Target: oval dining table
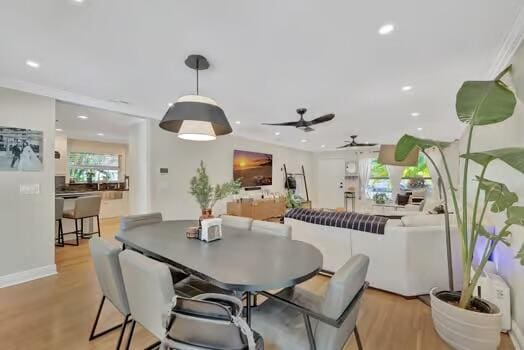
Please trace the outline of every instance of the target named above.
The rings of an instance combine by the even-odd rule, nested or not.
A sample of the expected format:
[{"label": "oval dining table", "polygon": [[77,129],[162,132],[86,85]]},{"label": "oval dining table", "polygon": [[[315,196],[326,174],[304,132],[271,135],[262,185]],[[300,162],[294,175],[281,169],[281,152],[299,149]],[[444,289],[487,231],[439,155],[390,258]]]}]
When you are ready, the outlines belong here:
[{"label": "oval dining table", "polygon": [[124,248],[130,248],[165,262],[186,272],[203,279],[223,289],[246,293],[246,322],[251,323],[251,293],[294,286],[313,277],[321,270],[323,263],[322,253],[315,247],[304,242],[222,225],[222,239],[207,243],[196,239],[186,239],[186,228],[199,225],[197,221],[179,220],[139,226],[120,232],[114,237],[124,244]]}]

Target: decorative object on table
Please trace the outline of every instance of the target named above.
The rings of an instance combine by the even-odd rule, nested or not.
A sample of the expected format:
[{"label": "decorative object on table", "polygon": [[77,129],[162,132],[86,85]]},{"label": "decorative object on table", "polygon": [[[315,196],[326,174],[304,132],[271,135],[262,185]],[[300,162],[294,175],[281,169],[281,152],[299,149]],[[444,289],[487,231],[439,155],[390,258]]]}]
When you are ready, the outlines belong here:
[{"label": "decorative object on table", "polygon": [[199,95],[199,71],[209,68],[209,62],[204,56],[198,55],[189,55],[185,61],[186,66],[196,71],[196,94],[183,96],[178,99],[177,102],[170,106],[159,125],[162,129],[177,133],[179,138],[196,141],[208,141],[215,140],[217,136],[225,135],[231,133],[232,129],[223,110],[213,99]]},{"label": "decorative object on table", "polygon": [[43,168],[43,132],[29,129],[6,127],[0,127],[0,171],[41,171]]},{"label": "decorative object on table", "polygon": [[300,119],[297,121],[286,122],[280,123],[262,123],[262,125],[283,126],[292,126],[302,130],[305,132],[310,132],[315,130],[310,126],[327,122],[332,120],[336,116],[333,114],[327,114],[309,121],[304,119],[303,116],[308,110],[305,108],[299,108],[295,111],[300,115]]},{"label": "decorative object on table", "polygon": [[200,233],[200,228],[197,226],[191,226],[193,227],[188,227],[186,231],[186,237],[189,239],[199,239]]},{"label": "decorative object on table", "polygon": [[233,179],[239,181],[243,187],[257,187],[261,186],[272,185],[272,172],[273,156],[270,154],[238,150],[234,150],[233,161]]},{"label": "decorative object on table", "polygon": [[190,189],[189,193],[194,196],[196,200],[199,204],[202,211],[201,219],[204,219],[212,217],[212,209],[216,202],[223,199],[232,194],[237,194],[241,188],[241,185],[239,181],[232,180],[221,185],[218,184],[213,187],[210,183],[206,168],[203,161],[201,161],[196,176],[192,177],[190,184]]},{"label": "decorative object on table", "polygon": [[299,198],[290,190],[288,190],[286,196],[286,208],[290,209],[297,208],[301,207],[301,202]]},{"label": "decorative object on table", "polygon": [[222,238],[222,231],[221,227],[222,223],[222,218],[214,218],[212,219],[207,219],[201,220],[200,236],[200,240],[207,242],[211,242]]},{"label": "decorative object on table", "polygon": [[387,200],[387,196],[386,193],[376,193],[375,195],[374,193],[373,199],[376,204],[385,204]]},{"label": "decorative object on table", "polygon": [[[453,305],[448,303],[448,293],[434,291],[430,292],[433,321],[438,334],[449,344],[456,348],[495,349],[499,344],[501,315],[498,309],[489,305],[484,309],[476,308],[477,303],[473,297],[473,292],[488,260],[499,242],[509,246],[510,226],[515,225],[524,226],[524,207],[514,205],[518,202],[517,194],[510,191],[505,184],[485,179],[486,170],[491,162],[495,160],[502,161],[520,173],[524,173],[524,148],[520,147],[506,148],[481,152],[471,152],[473,132],[477,126],[499,123],[513,116],[516,103],[515,95],[501,79],[510,70],[511,66],[502,71],[493,81],[468,81],[463,84],[456,96],[456,109],[459,120],[468,124],[467,129],[468,140],[465,154],[460,156],[464,160],[462,194],[462,206],[458,201],[457,189],[454,185],[443,149],[451,143],[418,138],[410,135],[404,135],[397,144],[395,155],[397,160],[403,160],[415,148],[420,149],[431,162],[438,172],[440,188],[444,187],[441,173],[435,162],[428,154],[427,150],[433,147],[437,149],[441,157],[447,179],[460,235],[462,250],[462,269],[464,276],[460,297],[455,300]],[[476,176],[477,183],[473,204],[473,210],[468,210],[468,198],[469,164],[470,160],[481,166],[480,176]],[[488,205],[493,213],[506,213],[505,225],[496,233],[490,233],[484,226]],[[487,240],[476,271],[472,273],[474,253],[480,235]],[[448,250],[448,267],[451,273],[449,234],[449,212],[447,208],[447,192],[443,190],[444,198]],[[516,256],[524,266],[524,245]],[[449,290],[453,290],[451,277]],[[465,323],[472,325],[466,328],[462,327]],[[445,327],[442,325],[445,316]]]}]

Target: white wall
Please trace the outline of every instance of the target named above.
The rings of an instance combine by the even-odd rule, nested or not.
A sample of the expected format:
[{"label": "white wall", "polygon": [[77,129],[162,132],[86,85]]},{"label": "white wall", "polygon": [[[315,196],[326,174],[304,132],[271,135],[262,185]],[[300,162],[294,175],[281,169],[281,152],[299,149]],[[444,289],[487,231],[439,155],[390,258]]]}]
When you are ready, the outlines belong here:
[{"label": "white wall", "polygon": [[[130,140],[130,161],[136,164],[129,165],[132,169],[131,187],[145,184],[144,178],[150,177],[150,211],[161,211],[166,219],[195,219],[201,214],[198,204],[188,192],[190,180],[195,174],[201,160],[205,162],[212,184],[221,183],[231,180],[233,171],[233,150],[237,149],[257,152],[269,153],[273,155],[273,185],[263,187],[271,192],[284,192],[284,177],[281,165],[285,163],[289,172],[300,172],[300,166],[304,165],[307,177],[310,199],[314,202],[316,198],[312,153],[246,139],[231,135],[220,137],[215,141],[209,142],[193,142],[179,139],[176,134],[159,129],[157,121],[145,121],[149,126],[142,125],[133,130]],[[147,201],[147,190],[142,190],[137,193],[131,194],[133,212],[141,212],[137,208],[146,209],[147,206],[136,205],[135,201]],[[226,200],[215,205],[214,213],[219,214],[225,212]],[[303,184],[297,180],[298,192],[305,197]],[[159,168],[169,168],[169,174],[160,175]],[[136,154],[144,151],[150,155],[150,164],[143,154]],[[133,145],[132,141],[138,138],[139,142]],[[150,135],[148,142],[143,133]],[[150,149],[146,150],[149,141]],[[147,172],[148,167],[151,171]]]},{"label": "white wall", "polygon": [[[514,225],[510,230],[513,234],[511,247],[499,244],[493,256],[499,273],[511,287],[513,319],[516,323],[516,333],[524,334],[524,268],[514,257],[524,242],[524,227]],[[507,147],[524,147],[524,91],[521,91],[514,116],[501,123],[474,128],[472,151],[482,151]],[[517,205],[524,206],[524,175],[499,161],[494,161],[489,166],[485,178],[505,183],[511,191],[517,192],[520,200]],[[475,164],[471,164],[469,174],[469,189],[468,198],[471,204],[477,184],[471,180],[480,173],[480,167]],[[487,217],[488,224],[493,224],[498,230],[502,227],[506,218],[505,213],[497,214],[490,213]],[[521,47],[519,54],[521,59],[514,61],[519,69],[524,69],[524,66],[519,66],[524,60],[524,51]],[[465,134],[460,140],[462,153],[464,153],[467,139]],[[515,81],[524,87],[524,75]],[[505,79],[506,83],[512,84],[511,79]]]},{"label": "white wall", "polygon": [[[34,172],[0,171],[0,220],[1,224],[0,235],[0,287],[19,282],[24,279],[28,279],[56,272],[54,261],[54,147],[55,121],[55,100],[7,89],[0,88],[0,126],[24,128],[43,131],[44,140],[43,145],[43,171]],[[20,185],[39,185],[39,194],[20,194]]]}]

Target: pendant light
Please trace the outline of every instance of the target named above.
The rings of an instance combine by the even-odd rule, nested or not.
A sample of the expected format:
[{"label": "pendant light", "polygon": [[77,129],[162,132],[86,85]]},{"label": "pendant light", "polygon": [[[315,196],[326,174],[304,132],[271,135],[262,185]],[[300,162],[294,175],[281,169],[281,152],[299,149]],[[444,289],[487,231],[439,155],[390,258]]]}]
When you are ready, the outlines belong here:
[{"label": "pendant light", "polygon": [[199,71],[204,70],[209,68],[209,63],[205,57],[200,55],[189,55],[185,61],[186,66],[196,71],[196,94],[183,96],[178,99],[176,103],[169,108],[159,125],[162,129],[173,132],[178,133],[178,137],[182,139],[197,141],[208,141],[215,140],[217,136],[225,135],[231,133],[232,129],[224,112],[213,99],[199,95]]}]

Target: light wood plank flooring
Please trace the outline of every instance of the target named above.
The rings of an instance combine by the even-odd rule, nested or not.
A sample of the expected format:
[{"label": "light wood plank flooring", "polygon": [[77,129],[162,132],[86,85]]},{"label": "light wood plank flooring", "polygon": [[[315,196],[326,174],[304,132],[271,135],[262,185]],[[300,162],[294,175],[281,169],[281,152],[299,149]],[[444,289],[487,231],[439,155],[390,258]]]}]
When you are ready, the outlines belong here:
[{"label": "light wood plank flooring", "polygon": [[[87,341],[101,296],[90,257],[87,241],[83,240],[80,247],[56,248],[56,259],[58,275],[7,288],[0,289],[0,349],[6,350],[17,349],[114,349],[118,332],[114,332],[90,342]],[[449,349],[438,337],[432,327],[430,309],[417,300],[408,300],[392,294],[371,289],[366,292],[358,323],[365,350],[392,349],[410,350]],[[156,340],[145,330],[137,326],[132,349],[142,349]],[[108,306],[102,316],[99,325],[102,330],[121,321],[118,312]],[[303,286],[317,293],[322,293],[330,279],[320,276],[306,282]],[[103,237],[111,239],[118,230],[118,219],[107,219],[102,221]],[[511,342],[507,336],[503,336],[500,349],[513,349]],[[343,350],[356,349],[356,343],[352,337]]]}]

